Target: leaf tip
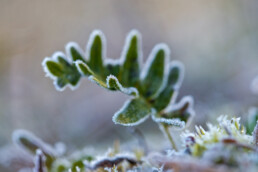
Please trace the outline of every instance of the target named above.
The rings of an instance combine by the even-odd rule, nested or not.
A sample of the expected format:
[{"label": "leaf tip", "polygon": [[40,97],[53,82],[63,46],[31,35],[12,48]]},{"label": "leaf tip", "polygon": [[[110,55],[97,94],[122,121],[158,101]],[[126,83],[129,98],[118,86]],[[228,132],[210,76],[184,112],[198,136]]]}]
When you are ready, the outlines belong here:
[{"label": "leaf tip", "polygon": [[71,61],[75,61],[79,59],[82,60],[84,59],[84,53],[82,49],[80,47],[76,42],[69,42],[65,47],[66,54],[68,55],[68,59]]},{"label": "leaf tip", "polygon": [[107,84],[108,88],[110,88],[113,89],[111,88],[116,89],[120,89],[121,85],[118,80],[114,75],[109,75],[106,79]]},{"label": "leaf tip", "polygon": [[97,41],[103,42],[107,41],[106,40],[104,33],[100,30],[96,29],[98,30],[94,30],[90,35],[89,41],[89,45],[92,45],[97,38],[99,40]]},{"label": "leaf tip", "polygon": [[183,63],[179,61],[175,60],[173,61],[169,64],[169,68],[171,68],[168,70],[173,70],[177,68],[178,72],[178,77],[173,85],[174,89],[178,90],[180,88],[184,78],[185,68]]},{"label": "leaf tip", "polygon": [[45,73],[46,78],[47,77],[51,77],[49,78],[54,79],[57,77],[55,76],[50,72],[47,64],[49,63],[47,62],[53,61],[51,58],[47,57],[45,58],[44,59],[41,64]]},{"label": "leaf tip", "polygon": [[155,46],[153,50],[154,54],[158,53],[162,53],[160,52],[164,53],[164,56],[167,57],[170,55],[170,51],[169,46],[165,43],[160,43],[156,45]]},{"label": "leaf tip", "polygon": [[122,86],[120,82],[118,81],[117,77],[116,77],[113,75],[109,75],[106,79],[106,84],[109,89],[114,90],[118,90],[122,92],[123,93],[137,97],[138,97],[139,94],[137,89],[133,87],[126,88]]},{"label": "leaf tip", "polygon": [[141,35],[139,31],[135,29],[134,29],[130,31],[127,36],[126,41],[127,46],[130,42],[131,41],[139,41],[137,43],[139,44],[141,40]]},{"label": "leaf tip", "polygon": [[77,69],[81,75],[88,76],[93,74],[93,73],[87,64],[85,63],[81,60],[77,60],[73,63],[75,63]]}]

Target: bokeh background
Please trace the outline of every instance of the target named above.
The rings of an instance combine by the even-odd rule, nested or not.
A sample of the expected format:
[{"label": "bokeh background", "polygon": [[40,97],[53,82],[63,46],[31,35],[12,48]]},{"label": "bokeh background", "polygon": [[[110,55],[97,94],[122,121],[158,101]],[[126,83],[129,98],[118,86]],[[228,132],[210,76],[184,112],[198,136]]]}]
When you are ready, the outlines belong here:
[{"label": "bokeh background", "polygon": [[[123,143],[133,138],[124,127],[114,125],[111,119],[113,114],[123,103],[127,97],[119,93],[110,93],[85,79],[83,79],[78,89],[74,91],[67,89],[62,92],[56,91],[50,79],[46,78],[41,66],[41,61],[47,56],[51,56],[56,50],[63,51],[65,44],[70,41],[78,42],[84,48],[93,29],[101,29],[107,37],[107,55],[111,58],[118,58],[121,53],[126,35],[131,29],[137,29],[142,33],[144,58],[146,58],[155,44],[162,42],[167,43],[171,49],[171,60],[175,59],[183,62],[186,68],[185,77],[179,96],[190,95],[194,96],[196,114],[195,123],[202,124],[207,120],[212,120],[222,114],[236,115],[245,117],[249,108],[258,105],[258,98],[250,90],[250,84],[258,73],[258,0],[218,0],[214,1],[200,0],[191,1],[187,0],[109,0],[80,0],[72,1],[68,0],[56,1],[46,0],[42,1],[24,0],[15,1],[5,0],[0,0],[0,119],[0,152],[4,152],[11,143],[11,135],[14,130],[20,128],[32,131],[49,143],[64,141],[69,149],[81,148],[87,145],[93,145],[100,149],[110,147],[115,139],[119,139]],[[156,135],[163,139],[155,123],[149,120],[139,128],[146,134],[147,141],[155,147],[155,142],[151,136]],[[0,153],[1,160],[6,156]]]}]

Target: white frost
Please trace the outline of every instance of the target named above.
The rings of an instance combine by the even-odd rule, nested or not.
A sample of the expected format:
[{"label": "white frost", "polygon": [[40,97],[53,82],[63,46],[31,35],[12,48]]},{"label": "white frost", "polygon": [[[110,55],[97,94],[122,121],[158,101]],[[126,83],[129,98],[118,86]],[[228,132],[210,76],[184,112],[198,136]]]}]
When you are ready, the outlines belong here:
[{"label": "white frost", "polygon": [[177,128],[179,128],[181,129],[186,127],[186,125],[189,124],[192,119],[192,118],[195,114],[194,110],[193,109],[194,100],[193,99],[191,96],[184,96],[179,103],[175,104],[173,104],[167,107],[164,111],[164,113],[167,113],[178,110],[179,109],[187,103],[189,104],[187,108],[188,113],[190,114],[190,118],[188,119],[187,124],[184,121],[182,121],[178,118],[168,119],[160,117],[156,117],[155,115],[152,115],[152,119],[156,122],[161,123],[166,123],[171,125]]},{"label": "white frost", "polygon": [[126,38],[123,50],[121,54],[121,58],[119,60],[121,65],[122,64],[124,63],[126,58],[126,54],[128,50],[130,47],[130,42],[132,38],[132,37],[136,36],[137,38],[137,46],[138,62],[140,67],[141,67],[143,59],[142,46],[142,39],[141,35],[138,30],[133,29],[135,30],[130,31]]},{"label": "white frost", "polygon": [[[21,147],[25,149],[29,149],[23,145],[20,141],[20,138],[25,138],[29,140],[33,144],[38,146],[38,148],[45,152],[49,154],[49,155],[56,156],[56,152],[55,151],[51,146],[44,142],[40,139],[27,130],[19,129],[20,130],[15,130],[12,135],[12,139],[14,143]],[[36,151],[39,153],[41,153],[38,150]]]},{"label": "white frost", "polygon": [[109,75],[106,80],[107,87],[110,88],[112,87],[109,85],[109,83],[111,79],[114,80],[115,80],[116,84],[120,91],[128,95],[130,95],[134,94],[136,98],[137,97],[139,96],[138,90],[136,88],[132,87],[127,88],[123,87],[116,77],[113,75]]},{"label": "white frost", "polygon": [[78,44],[75,42],[69,42],[65,47],[66,52],[68,61],[71,63],[73,62],[73,60],[72,55],[70,50],[72,49],[70,48],[74,48],[85,60],[85,54]]},{"label": "white frost", "polygon": [[92,46],[94,42],[95,37],[98,36],[100,37],[102,44],[102,60],[104,61],[106,57],[106,40],[105,36],[102,31],[98,30],[94,30],[90,35],[87,46],[86,47],[86,59],[89,60],[90,55],[90,51]]},{"label": "white frost", "polygon": [[51,74],[51,73],[48,69],[46,65],[47,62],[50,61],[58,62],[58,57],[65,59],[67,59],[69,61],[63,52],[58,51],[54,53],[50,59],[50,57],[46,57],[42,62],[42,66],[44,71],[46,74],[45,76],[51,78],[53,81],[54,87],[55,85],[56,90],[61,91],[63,91],[67,88],[65,87],[69,87],[72,90],[74,90],[78,88],[80,84],[79,82],[74,86],[69,83],[63,87],[61,88],[59,87],[57,83],[57,78],[59,78],[55,76]]}]

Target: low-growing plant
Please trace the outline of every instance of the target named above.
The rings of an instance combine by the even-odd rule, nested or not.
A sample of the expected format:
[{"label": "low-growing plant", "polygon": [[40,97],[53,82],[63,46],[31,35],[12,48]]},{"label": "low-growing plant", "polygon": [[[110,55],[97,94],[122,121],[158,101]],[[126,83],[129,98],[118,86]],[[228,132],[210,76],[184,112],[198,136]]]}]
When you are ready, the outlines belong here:
[{"label": "low-growing plant", "polygon": [[30,132],[25,130],[16,130],[13,134],[13,142],[19,147],[35,156],[34,163],[34,172],[46,172],[46,170],[49,172],[80,172],[88,170],[92,171],[99,170],[105,171],[104,168],[111,168],[115,166],[118,169],[125,168],[123,162],[127,162],[127,166],[133,167],[138,165],[142,163],[141,158],[140,156],[138,160],[136,153],[126,153],[118,151],[119,147],[117,149],[117,144],[115,144],[111,152],[107,152],[107,154],[100,157],[96,157],[95,155],[90,155],[88,151],[79,150],[78,152],[70,153],[63,148],[63,144],[60,143],[54,146],[51,145],[45,142]]},{"label": "low-growing plant", "polygon": [[184,76],[184,70],[183,66],[180,62],[176,61],[169,62],[170,54],[168,46],[162,43],[155,46],[149,56],[141,71],[142,63],[141,36],[138,31],[133,30],[127,36],[123,50],[121,54],[121,58],[116,60],[106,59],[106,40],[104,34],[100,31],[93,31],[88,42],[85,53],[76,43],[71,42],[66,45],[66,55],[61,52],[57,52],[51,57],[46,57],[42,64],[47,75],[54,80],[54,84],[57,90],[62,91],[68,86],[73,89],[79,85],[79,81],[81,77],[85,77],[108,90],[115,91],[119,91],[132,97],[123,105],[123,107],[114,114],[113,119],[114,123],[126,126],[133,126],[141,123],[151,116],[153,120],[160,125],[171,143],[173,148],[178,150],[172,136],[170,134],[169,127],[180,129],[184,128],[194,114],[193,107],[193,99],[189,96],[183,97],[177,104],[176,98]]},{"label": "low-growing plant", "polygon": [[[222,116],[218,118],[218,124],[207,123],[208,130],[204,130],[202,126],[196,126],[196,132],[192,132],[186,131],[181,135],[184,142],[184,147],[179,152],[169,151],[166,155],[157,153],[153,156],[147,154],[137,158],[137,153],[125,153],[120,151],[116,144],[112,151],[98,158],[96,155],[89,155],[89,151],[78,151],[81,153],[76,153],[69,154],[65,151],[61,151],[57,146],[53,146],[46,143],[28,131],[20,130],[15,131],[13,135],[14,143],[35,155],[35,162],[34,172],[46,172],[46,170],[50,172],[80,172],[97,171],[99,172],[110,171],[114,172],[132,170],[139,171],[160,171],[160,172],[173,169],[177,172],[192,171],[196,171],[205,172],[210,170],[215,172],[226,171],[243,171],[246,166],[248,166],[250,172],[255,172],[258,167],[258,147],[257,143],[258,137],[258,126],[257,124],[253,132],[253,136],[246,133],[245,127],[240,122],[240,118],[234,117],[230,119],[226,116]],[[217,169],[216,165],[222,165],[222,171],[221,166]],[[227,166],[227,168],[223,168],[223,164]]]},{"label": "low-growing plant", "polygon": [[254,140],[252,136],[246,133],[246,130],[244,126],[240,124],[240,118],[232,117],[234,118],[230,119],[229,120],[227,116],[221,116],[217,119],[218,123],[216,126],[210,123],[207,124],[208,130],[204,130],[202,126],[195,126],[196,132],[197,133],[187,133],[187,132],[183,134],[184,137],[189,138],[187,143],[190,149],[191,154],[194,156],[202,156],[205,151],[214,144],[219,142],[223,142],[228,143],[226,142],[234,143],[238,142],[240,143],[244,143],[248,145],[254,144]]},{"label": "low-growing plant", "polygon": [[[201,126],[196,126],[196,132],[185,131],[181,134],[184,144],[182,149],[178,150],[169,129],[184,129],[194,115],[193,104],[193,100],[191,96],[185,96],[178,103],[176,100],[183,78],[184,72],[184,67],[180,62],[176,61],[169,62],[170,54],[168,46],[164,44],[159,44],[154,47],[143,67],[142,64],[141,36],[137,31],[132,30],[127,37],[125,45],[120,58],[116,60],[106,59],[106,41],[104,35],[99,31],[94,31],[91,35],[85,52],[75,43],[68,43],[66,47],[66,55],[61,52],[54,53],[52,57],[46,57],[42,64],[47,75],[54,80],[54,84],[57,90],[63,91],[67,86],[73,89],[77,87],[81,78],[86,77],[100,86],[111,91],[119,91],[130,96],[129,100],[125,103],[123,107],[114,114],[113,119],[114,123],[126,126],[134,126],[144,122],[149,116],[157,123],[168,138],[171,143],[173,149],[164,154],[157,153],[151,156],[140,152],[126,154],[121,152],[116,144],[111,152],[109,152],[100,158],[83,151],[68,154],[64,148],[64,144],[58,144],[54,146],[46,143],[28,131],[20,130],[16,130],[13,134],[13,140],[18,146],[23,148],[31,153],[35,156],[34,169],[35,172],[61,172],[106,171],[114,172],[121,171],[155,171],[160,172],[173,169],[174,172],[193,171],[205,172],[210,171],[214,172],[233,170],[238,168],[241,171],[248,167],[249,171],[256,172],[258,167],[258,134],[257,109],[250,110],[249,117],[246,123],[246,127],[240,123],[240,118],[234,117],[230,119],[226,116],[219,117],[217,125],[207,123],[208,131]],[[143,137],[138,132],[137,137]],[[144,140],[139,143],[145,144]],[[143,152],[148,148],[143,148]]]}]

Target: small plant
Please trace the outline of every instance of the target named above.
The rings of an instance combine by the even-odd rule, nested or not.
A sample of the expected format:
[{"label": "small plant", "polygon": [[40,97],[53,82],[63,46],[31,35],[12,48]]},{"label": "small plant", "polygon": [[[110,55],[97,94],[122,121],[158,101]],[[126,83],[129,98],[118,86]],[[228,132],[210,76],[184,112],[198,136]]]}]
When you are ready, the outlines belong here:
[{"label": "small plant", "polygon": [[197,132],[193,133],[186,131],[181,134],[184,144],[184,148],[179,151],[168,128],[179,129],[184,129],[191,119],[194,114],[192,97],[188,96],[183,97],[179,102],[175,102],[183,79],[184,69],[182,63],[175,61],[169,62],[169,48],[164,44],[160,44],[156,45],[150,54],[142,70],[140,70],[142,66],[141,35],[134,30],[127,35],[125,46],[122,52],[121,58],[116,60],[106,59],[106,44],[104,35],[99,31],[95,31],[91,34],[85,54],[76,43],[68,43],[66,47],[66,55],[61,52],[55,53],[51,58],[47,57],[42,64],[47,75],[53,79],[56,89],[60,91],[64,90],[67,86],[73,89],[77,87],[81,78],[86,77],[100,86],[111,91],[119,91],[130,96],[130,99],[125,103],[123,107],[114,114],[113,119],[114,123],[126,126],[134,126],[143,122],[150,116],[157,123],[167,136],[173,148],[166,153],[155,152],[154,154],[148,154],[147,147],[141,133],[134,131],[139,139],[140,145],[146,148],[133,152],[122,152],[119,148],[119,144],[114,144],[114,148],[103,156],[99,157],[89,154],[89,152],[81,150],[73,153],[68,153],[65,149],[64,144],[57,144],[53,146],[46,143],[28,131],[20,130],[16,130],[13,134],[13,142],[35,156],[34,168],[34,172],[82,172],[95,171],[102,172],[106,171],[110,172],[127,171],[173,171],[177,172],[192,171],[197,171],[202,172],[211,171],[215,172],[222,171],[242,171],[247,169],[250,171],[257,171],[258,163],[258,136],[257,109],[253,108],[249,113],[249,117],[246,123],[246,127],[240,124],[240,118],[234,117],[230,119],[226,116],[220,116],[216,125],[208,123],[206,131],[202,126],[195,126]]},{"label": "small plant", "polygon": [[136,154],[120,152],[117,144],[114,144],[114,148],[109,152],[105,155],[97,158],[95,155],[89,155],[89,152],[81,150],[77,152],[71,153],[67,153],[67,152],[60,143],[54,146],[51,145],[43,141],[39,138],[33,134],[28,131],[24,130],[16,130],[13,134],[13,142],[19,147],[35,156],[34,165],[35,165],[34,170],[36,172],[70,172],[82,172],[88,170],[92,171],[99,170],[105,171],[105,168],[110,168],[114,167],[120,169],[125,167],[124,162],[126,162],[126,165],[132,167],[136,166],[142,163],[141,160],[136,158]]},{"label": "small plant", "polygon": [[114,148],[103,156],[99,157],[93,155],[89,155],[89,151],[79,151],[71,154],[66,151],[62,151],[56,146],[49,145],[28,131],[20,130],[15,131],[13,135],[13,141],[20,147],[30,152],[35,156],[34,169],[35,172],[80,172],[97,171],[101,172],[108,171],[123,171],[135,169],[137,171],[149,171],[152,169],[162,169],[159,171],[164,171],[174,169],[178,172],[187,171],[207,171],[211,170],[215,172],[220,171],[219,167],[216,171],[216,165],[226,165],[229,169],[223,171],[226,171],[236,169],[246,168],[247,164],[250,171],[256,171],[258,166],[257,125],[253,132],[253,136],[247,134],[244,126],[240,124],[240,118],[233,117],[231,120],[226,116],[222,116],[218,118],[218,124],[207,123],[208,130],[204,130],[202,126],[196,126],[196,132],[192,133],[188,131],[182,133],[182,137],[185,146],[181,151],[177,152],[172,151],[165,156],[156,152],[155,156],[153,157],[147,154],[137,158],[137,153],[122,152],[119,148],[118,144],[114,144]]},{"label": "small plant", "polygon": [[85,77],[108,90],[115,91],[119,91],[132,97],[125,103],[123,107],[114,114],[113,119],[114,123],[126,126],[132,126],[137,125],[146,120],[149,116],[162,127],[165,133],[169,139],[174,149],[178,150],[169,131],[169,127],[183,129],[194,114],[193,107],[193,99],[189,96],[184,97],[176,104],[176,98],[183,79],[184,71],[183,65],[179,62],[175,61],[169,62],[170,53],[167,45],[163,44],[159,44],[154,47],[141,71],[142,60],[141,39],[140,33],[134,30],[129,33],[126,39],[125,45],[120,58],[116,60],[106,59],[106,40],[102,31],[94,31],[91,35],[86,48],[86,53],[75,43],[71,42],[66,45],[66,55],[61,52],[55,53],[51,58],[47,57],[42,64],[47,75],[54,80],[54,84],[57,90],[62,91],[68,86],[73,89],[79,85],[79,81],[81,77]]},{"label": "small plant", "polygon": [[250,145],[254,143],[253,137],[250,135],[246,134],[246,130],[244,126],[240,124],[240,118],[232,117],[234,118],[230,119],[229,120],[227,116],[221,116],[216,120],[218,121],[218,125],[214,125],[210,123],[207,124],[208,130],[208,131],[204,130],[202,126],[197,126],[195,127],[196,131],[196,133],[184,133],[183,136],[187,138],[188,142],[187,144],[191,150],[192,151],[190,151],[193,156],[202,156],[205,151],[214,144],[222,141],[235,143],[236,142],[248,144]]},{"label": "small plant", "polygon": [[215,164],[225,164],[229,166],[235,167],[239,167],[244,166],[245,163],[249,163],[255,165],[258,161],[257,137],[257,129],[253,130],[253,136],[247,134],[244,126],[240,124],[240,118],[234,117],[230,119],[226,116],[221,116],[217,119],[218,123],[216,126],[210,123],[207,124],[208,130],[204,130],[202,126],[196,126],[196,133],[185,132],[182,135],[183,140],[185,140],[186,152],[192,156],[211,162]]}]

